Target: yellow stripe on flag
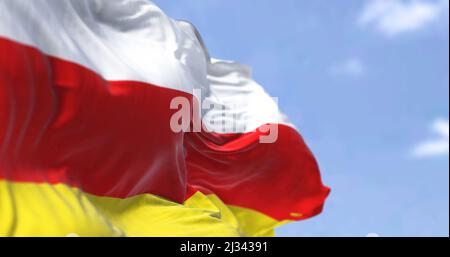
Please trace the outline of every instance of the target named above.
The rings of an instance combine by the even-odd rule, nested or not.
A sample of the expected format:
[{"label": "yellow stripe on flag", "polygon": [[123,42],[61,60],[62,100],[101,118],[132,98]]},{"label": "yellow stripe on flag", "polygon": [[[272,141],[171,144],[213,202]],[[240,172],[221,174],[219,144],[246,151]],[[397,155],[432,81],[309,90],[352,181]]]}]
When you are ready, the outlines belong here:
[{"label": "yellow stripe on flag", "polygon": [[9,182],[5,181],[0,181],[0,236],[81,236],[115,236],[123,234],[109,222],[80,190],[66,186],[61,184],[57,185]]},{"label": "yellow stripe on flag", "polygon": [[178,204],[150,194],[137,196],[125,199],[95,196],[85,193],[78,189],[61,184],[56,185],[31,183],[0,181],[0,236],[273,236],[273,227],[281,223],[260,213],[244,208],[226,205],[215,195],[205,195],[198,192],[188,199],[184,205]]}]

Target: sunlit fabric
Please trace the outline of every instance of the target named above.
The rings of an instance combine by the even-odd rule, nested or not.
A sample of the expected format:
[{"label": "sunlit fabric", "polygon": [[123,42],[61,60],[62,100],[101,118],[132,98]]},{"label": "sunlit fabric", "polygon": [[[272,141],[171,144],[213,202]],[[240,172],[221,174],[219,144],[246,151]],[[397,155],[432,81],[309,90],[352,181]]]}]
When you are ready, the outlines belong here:
[{"label": "sunlit fabric", "polygon": [[[250,69],[238,63],[211,59],[196,29],[188,23],[172,20],[151,2],[144,0],[35,0],[0,0],[0,236],[272,236],[273,228],[286,222],[307,219],[320,213],[329,191],[322,183],[317,162],[295,127],[278,110],[276,103],[251,77]],[[187,98],[193,109],[191,114],[199,113],[203,103],[222,107],[201,112],[204,130],[173,132],[170,125],[171,117],[178,111],[170,108],[172,100],[178,97]],[[277,140],[263,145],[259,139],[268,134],[263,128],[268,124],[277,125]],[[232,112],[239,126],[228,117]],[[201,96],[194,95],[194,90],[200,90]]]}]

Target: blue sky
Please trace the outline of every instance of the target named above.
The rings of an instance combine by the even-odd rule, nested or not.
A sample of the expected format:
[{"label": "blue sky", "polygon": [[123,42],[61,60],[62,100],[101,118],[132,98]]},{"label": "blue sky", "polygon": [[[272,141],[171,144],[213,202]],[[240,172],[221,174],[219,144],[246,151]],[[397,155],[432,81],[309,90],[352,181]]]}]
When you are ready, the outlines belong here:
[{"label": "blue sky", "polygon": [[280,107],[298,127],[318,159],[325,183],[333,189],[323,214],[311,220],[286,225],[277,230],[278,236],[365,236],[371,232],[383,236],[449,236],[449,155],[448,151],[449,131],[449,27],[448,0],[348,0],[344,1],[330,0],[154,0],[172,18],[189,20],[199,29],[213,57],[240,61],[253,67],[255,79],[273,96],[279,97]]}]

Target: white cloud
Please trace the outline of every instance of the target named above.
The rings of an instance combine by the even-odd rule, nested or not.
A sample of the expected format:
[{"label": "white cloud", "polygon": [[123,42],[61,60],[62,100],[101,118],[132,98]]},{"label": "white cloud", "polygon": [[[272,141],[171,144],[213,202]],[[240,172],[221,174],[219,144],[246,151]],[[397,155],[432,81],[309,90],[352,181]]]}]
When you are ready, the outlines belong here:
[{"label": "white cloud", "polygon": [[334,75],[343,75],[355,77],[358,77],[366,73],[366,68],[363,62],[358,58],[350,58],[346,60],[331,67],[331,74]]},{"label": "white cloud", "polygon": [[447,120],[439,119],[434,122],[431,127],[432,132],[435,134],[435,138],[426,141],[421,143],[414,148],[413,153],[414,156],[419,158],[449,155],[449,121]]},{"label": "white cloud", "polygon": [[369,233],[365,236],[368,237],[380,237],[379,234],[375,233]]},{"label": "white cloud", "polygon": [[365,26],[371,25],[375,26],[378,31],[389,37],[395,36],[404,32],[409,32],[419,30],[436,21],[446,13],[448,17],[448,10],[449,4],[448,0],[370,0],[366,5],[359,19],[360,25]]}]

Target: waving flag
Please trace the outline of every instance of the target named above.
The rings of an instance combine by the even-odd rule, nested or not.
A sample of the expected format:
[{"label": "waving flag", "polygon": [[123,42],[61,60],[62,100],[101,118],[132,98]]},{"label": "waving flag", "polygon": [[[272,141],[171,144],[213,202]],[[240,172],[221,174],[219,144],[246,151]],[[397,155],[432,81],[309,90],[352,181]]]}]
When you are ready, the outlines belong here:
[{"label": "waving flag", "polygon": [[[248,67],[233,62],[211,59],[196,29],[187,22],[171,20],[154,4],[145,0],[2,0],[0,4],[0,236],[261,236],[272,235],[274,227],[285,222],[306,219],[320,213],[329,189],[322,184],[317,163],[298,132],[277,109],[276,103],[252,78]],[[173,119],[179,112],[173,99],[188,99],[191,109],[188,130],[173,130]],[[269,138],[267,129],[276,124],[276,138]],[[201,118],[200,128],[195,129],[195,115]],[[216,107],[202,110],[204,105]],[[269,142],[261,141],[266,136]]]}]

